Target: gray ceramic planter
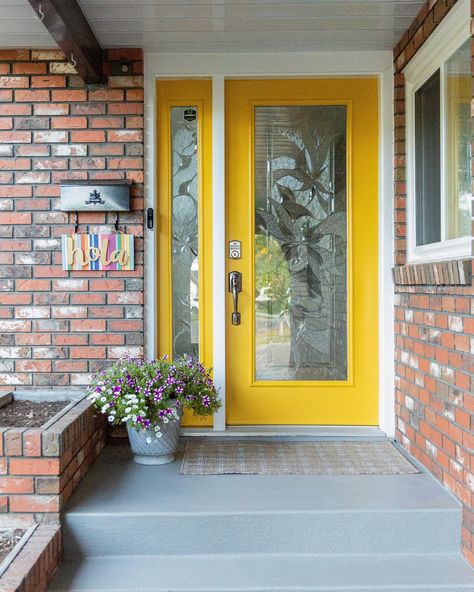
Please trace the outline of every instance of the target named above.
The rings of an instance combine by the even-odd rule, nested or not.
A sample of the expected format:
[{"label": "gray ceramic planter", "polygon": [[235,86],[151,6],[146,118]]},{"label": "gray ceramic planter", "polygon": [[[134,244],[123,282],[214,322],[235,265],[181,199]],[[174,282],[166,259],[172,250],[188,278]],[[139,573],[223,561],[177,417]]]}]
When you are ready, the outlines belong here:
[{"label": "gray ceramic planter", "polygon": [[154,430],[139,430],[127,425],[127,429],[131,447],[134,457],[134,461],[139,464],[150,465],[158,465],[170,463],[174,461],[179,439],[182,411],[178,409],[179,420],[161,424],[161,438],[156,438]]}]

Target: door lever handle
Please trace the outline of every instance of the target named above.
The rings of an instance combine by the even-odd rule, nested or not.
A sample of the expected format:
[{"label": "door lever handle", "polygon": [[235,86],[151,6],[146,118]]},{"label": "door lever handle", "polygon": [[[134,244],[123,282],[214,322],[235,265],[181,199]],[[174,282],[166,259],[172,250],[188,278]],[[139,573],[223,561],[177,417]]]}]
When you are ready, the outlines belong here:
[{"label": "door lever handle", "polygon": [[239,325],[241,320],[241,316],[238,310],[238,295],[242,290],[242,273],[237,271],[233,271],[229,273],[228,280],[228,291],[232,293],[234,309],[232,315],[232,325]]}]

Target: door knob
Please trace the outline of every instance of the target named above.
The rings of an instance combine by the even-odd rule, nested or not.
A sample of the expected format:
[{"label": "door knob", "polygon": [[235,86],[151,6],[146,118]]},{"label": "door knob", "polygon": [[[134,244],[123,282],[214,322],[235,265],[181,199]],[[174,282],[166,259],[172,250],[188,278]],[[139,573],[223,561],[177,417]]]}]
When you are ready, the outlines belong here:
[{"label": "door knob", "polygon": [[232,293],[234,309],[232,315],[232,325],[239,325],[241,320],[241,316],[238,310],[238,295],[242,290],[242,276],[241,272],[235,271],[229,272],[228,281],[229,279],[228,291]]}]

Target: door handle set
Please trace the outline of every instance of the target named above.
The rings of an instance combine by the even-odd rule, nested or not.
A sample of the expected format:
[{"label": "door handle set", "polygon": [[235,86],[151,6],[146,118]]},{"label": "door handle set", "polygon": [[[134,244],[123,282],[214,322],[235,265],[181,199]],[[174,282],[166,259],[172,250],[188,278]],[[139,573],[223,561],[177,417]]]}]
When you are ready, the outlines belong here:
[{"label": "door handle set", "polygon": [[232,315],[232,325],[239,325],[241,321],[241,316],[238,310],[238,294],[242,292],[242,273],[237,271],[231,271],[228,276],[228,291],[232,293],[234,309]]}]

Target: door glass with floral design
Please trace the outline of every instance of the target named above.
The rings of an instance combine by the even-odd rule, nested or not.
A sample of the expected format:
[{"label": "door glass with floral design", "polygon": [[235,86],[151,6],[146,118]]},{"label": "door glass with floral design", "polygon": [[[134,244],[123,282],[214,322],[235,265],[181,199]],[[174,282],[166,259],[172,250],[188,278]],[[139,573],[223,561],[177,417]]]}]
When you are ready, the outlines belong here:
[{"label": "door glass with floral design", "polygon": [[347,289],[347,109],[345,105],[312,105],[308,106],[260,106],[255,108],[254,192],[255,196],[255,325],[256,380],[334,381],[347,379],[348,366]]},{"label": "door glass with floral design", "polygon": [[199,341],[198,226],[198,147],[197,107],[172,107],[171,112],[171,127],[172,207],[172,314],[173,357],[185,354],[199,357]]}]

